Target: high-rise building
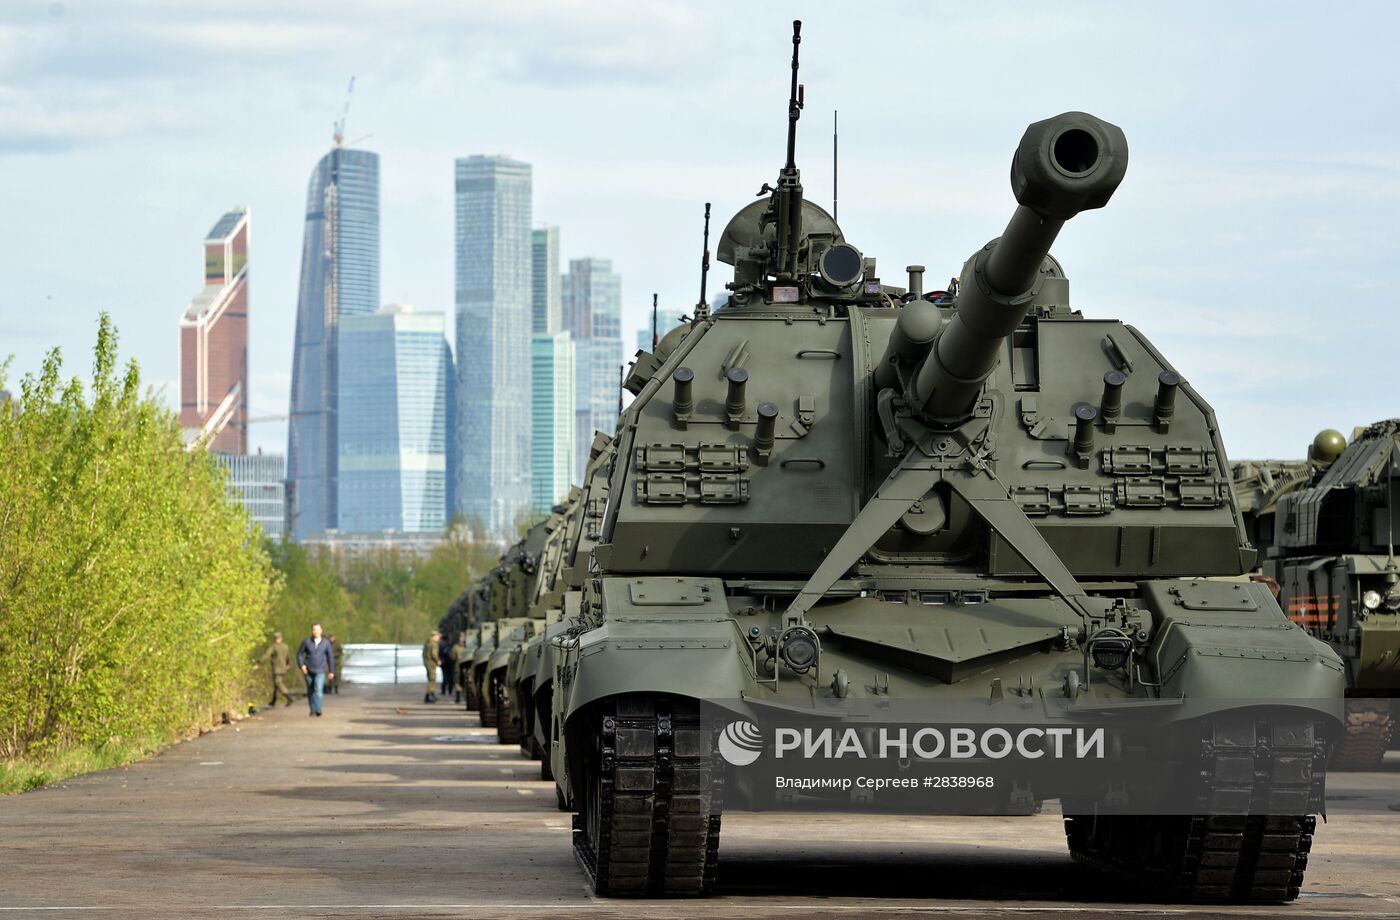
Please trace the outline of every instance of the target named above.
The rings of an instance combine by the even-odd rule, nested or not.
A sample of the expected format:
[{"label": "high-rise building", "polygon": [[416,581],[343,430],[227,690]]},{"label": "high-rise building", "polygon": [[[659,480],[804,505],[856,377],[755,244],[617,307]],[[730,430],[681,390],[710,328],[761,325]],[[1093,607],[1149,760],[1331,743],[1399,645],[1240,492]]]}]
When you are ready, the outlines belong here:
[{"label": "high-rise building", "polygon": [[574,450],[575,379],[574,360],[574,344],[568,332],[561,331],[553,334],[536,334],[532,340],[533,401],[532,408],[532,510],[537,514],[547,514],[553,506],[567,495],[571,484]]},{"label": "high-rise building", "polygon": [[612,269],[611,260],[584,258],[571,260],[563,285],[563,309],[565,325],[574,337],[576,379],[574,477],[580,481],[587,463],[595,429],[611,435],[617,425],[620,384],[619,373],[624,361],[624,348],[621,337],[621,279]]},{"label": "high-rise building", "polygon": [[214,454],[215,461],[227,470],[226,488],[229,497],[243,505],[253,523],[258,524],[265,536],[277,539],[284,538],[286,526],[286,512],[284,486],[285,470],[283,455],[259,452],[255,454],[235,454],[218,452]]},{"label": "high-rise building", "polygon": [[510,533],[519,514],[528,510],[531,497],[531,330],[532,323],[531,166],[508,158],[476,155],[455,160],[455,271],[458,437],[456,508],[468,517],[478,519],[495,535]]},{"label": "high-rise building", "polygon": [[389,305],[371,315],[342,316],[339,326],[338,499],[337,531],[359,533],[384,531],[441,532],[448,518],[448,421],[453,401],[453,362],[445,337],[445,316],[441,313],[418,313],[404,305]]},{"label": "high-rise building", "polygon": [[613,272],[611,260],[595,258],[570,259],[568,273],[563,280],[563,305],[564,326],[577,338],[621,339],[621,277]]},{"label": "high-rise building", "polygon": [[181,426],[193,432],[209,449],[244,454],[247,449],[248,392],[248,274],[249,214],[246,208],[236,208],[222,215],[204,240],[204,285],[180,319]]},{"label": "high-rise building", "polygon": [[531,235],[532,261],[532,334],[552,334],[564,328],[562,316],[561,281],[559,266],[559,228],[551,226],[543,226],[533,230]]},{"label": "high-rise building", "polygon": [[379,303],[379,158],[375,153],[336,146],[321,159],[311,175],[308,190],[294,348],[287,451],[289,530],[296,540],[337,527],[338,397],[337,329],[341,317],[374,313]]},{"label": "high-rise building", "polygon": [[[683,316],[687,315],[687,311],[680,310],[658,309],[656,320],[656,338],[657,342],[673,329],[681,324]],[[653,330],[650,324],[636,332],[637,349],[643,351],[654,352]]]}]

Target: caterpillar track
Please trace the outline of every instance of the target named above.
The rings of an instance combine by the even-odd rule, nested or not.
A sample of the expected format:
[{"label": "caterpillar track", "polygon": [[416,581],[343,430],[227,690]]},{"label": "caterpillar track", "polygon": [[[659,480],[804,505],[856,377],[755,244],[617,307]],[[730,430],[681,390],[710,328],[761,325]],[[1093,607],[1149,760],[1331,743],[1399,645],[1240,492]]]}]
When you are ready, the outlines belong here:
[{"label": "caterpillar track", "polygon": [[480,705],[477,696],[475,685],[471,679],[469,672],[464,672],[461,682],[463,689],[464,706],[467,711],[476,711],[480,709]]},{"label": "caterpillar track", "polygon": [[1384,753],[1389,749],[1394,730],[1394,723],[1390,699],[1359,699],[1346,700],[1346,729],[1345,734],[1334,755],[1330,767],[1337,770],[1363,771],[1379,769]]},{"label": "caterpillar track", "polygon": [[519,744],[522,737],[519,723],[510,717],[508,700],[505,698],[503,688],[498,687],[495,705],[496,725],[499,744]]},{"label": "caterpillar track", "polygon": [[1323,809],[1327,748],[1318,724],[1302,716],[1249,717],[1215,719],[1202,730],[1202,766],[1195,782],[1200,814],[1175,816],[1065,815],[1065,827],[1070,850],[1076,861],[1153,889],[1170,901],[1272,903],[1295,900],[1301,887],[1315,828],[1313,813]]},{"label": "caterpillar track", "polygon": [[698,704],[691,700],[645,695],[620,697],[609,701],[593,717],[585,758],[584,795],[573,824],[575,854],[597,895],[619,897],[704,895],[712,889],[717,868],[723,776],[710,735],[701,728]]}]

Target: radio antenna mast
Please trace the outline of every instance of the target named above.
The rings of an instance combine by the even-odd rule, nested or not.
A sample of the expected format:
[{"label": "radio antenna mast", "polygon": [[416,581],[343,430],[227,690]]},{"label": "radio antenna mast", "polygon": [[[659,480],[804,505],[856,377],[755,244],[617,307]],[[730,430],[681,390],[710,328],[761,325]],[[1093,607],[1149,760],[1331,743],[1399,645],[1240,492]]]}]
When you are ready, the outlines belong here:
[{"label": "radio antenna mast", "polygon": [[699,300],[694,311],[694,321],[701,321],[709,319],[709,309],[706,292],[707,286],[707,276],[710,265],[710,252],[708,244],[710,220],[711,203],[706,201],[704,212],[703,248]]},{"label": "radio antenna mast", "polygon": [[832,185],[833,183],[832,213],[833,221],[838,218],[838,111],[833,109],[833,143],[832,148],[833,166]]}]

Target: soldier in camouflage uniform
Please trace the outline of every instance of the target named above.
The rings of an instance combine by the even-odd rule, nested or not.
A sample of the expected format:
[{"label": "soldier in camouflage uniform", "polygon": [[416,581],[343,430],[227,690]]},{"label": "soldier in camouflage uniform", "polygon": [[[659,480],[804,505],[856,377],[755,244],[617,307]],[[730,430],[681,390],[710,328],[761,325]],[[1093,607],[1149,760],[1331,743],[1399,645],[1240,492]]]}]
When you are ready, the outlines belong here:
[{"label": "soldier in camouflage uniform", "polygon": [[285,701],[284,705],[291,706],[292,699],[284,679],[291,666],[291,652],[284,642],[282,632],[275,632],[273,641],[259,658],[259,663],[270,662],[270,669],[272,685],[272,698],[269,705],[275,706],[280,695]]},{"label": "soldier in camouflage uniform", "polygon": [[436,703],[437,677],[437,670],[440,663],[440,654],[439,645],[441,634],[435,630],[423,646],[423,663],[425,667],[427,682],[424,703]]},{"label": "soldier in camouflage uniform", "polygon": [[452,651],[453,671],[453,684],[454,702],[462,703],[463,684],[462,669],[464,665],[469,665],[470,661],[464,661],[466,654],[466,630],[459,630],[455,646]]},{"label": "soldier in camouflage uniform", "polygon": [[328,640],[331,646],[335,670],[335,676],[329,683],[327,690],[328,693],[338,694],[341,680],[341,670],[343,658],[343,654],[341,646],[334,634],[329,634]]}]

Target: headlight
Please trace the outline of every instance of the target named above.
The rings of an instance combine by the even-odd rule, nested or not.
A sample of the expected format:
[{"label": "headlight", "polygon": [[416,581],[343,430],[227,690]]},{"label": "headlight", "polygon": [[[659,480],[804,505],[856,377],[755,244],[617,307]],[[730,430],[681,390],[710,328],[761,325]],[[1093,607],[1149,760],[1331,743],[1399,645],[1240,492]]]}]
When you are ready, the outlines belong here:
[{"label": "headlight", "polygon": [[1108,629],[1096,634],[1089,642],[1090,655],[1096,667],[1105,670],[1117,670],[1126,666],[1132,649],[1132,643],[1130,639],[1117,630]]},{"label": "headlight", "polygon": [[817,662],[820,647],[816,635],[803,627],[796,627],[789,630],[783,637],[780,644],[780,653],[782,658],[795,672],[804,672]]},{"label": "headlight", "polygon": [[1380,606],[1382,598],[1380,594],[1374,590],[1367,590],[1362,596],[1362,604],[1368,610],[1374,611]]}]

